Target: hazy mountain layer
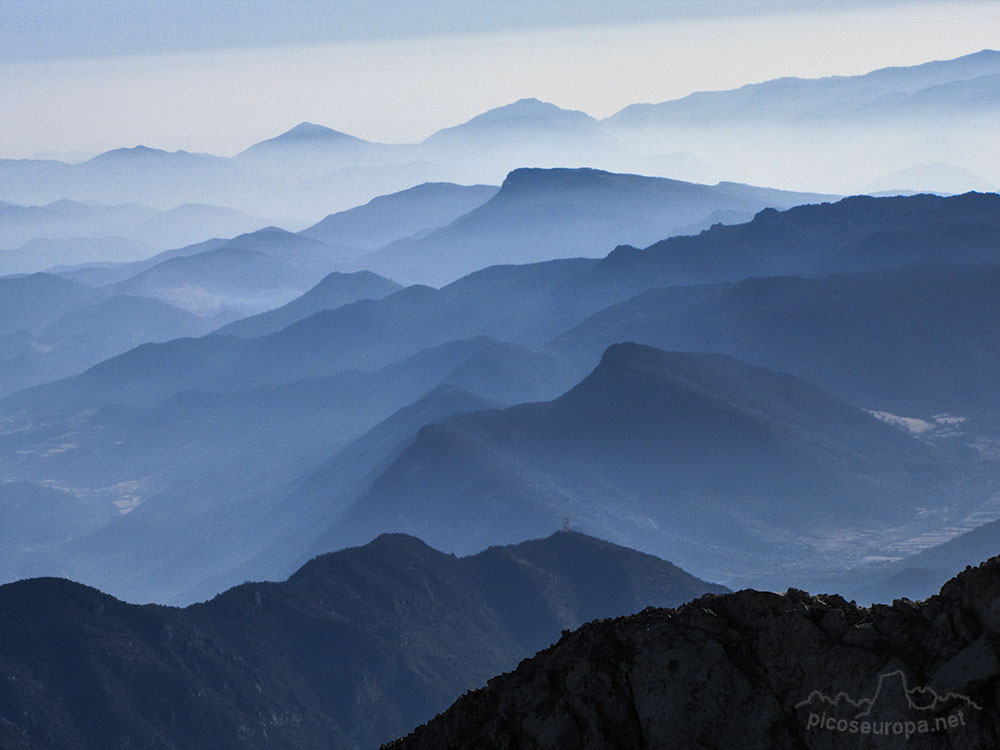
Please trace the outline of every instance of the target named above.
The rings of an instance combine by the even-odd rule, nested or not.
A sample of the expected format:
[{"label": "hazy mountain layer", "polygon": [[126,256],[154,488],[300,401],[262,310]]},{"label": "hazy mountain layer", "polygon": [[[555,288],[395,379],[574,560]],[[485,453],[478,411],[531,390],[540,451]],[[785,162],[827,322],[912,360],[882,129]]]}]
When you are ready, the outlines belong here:
[{"label": "hazy mountain layer", "polygon": [[354,261],[358,265],[407,283],[422,283],[440,286],[489,265],[536,262],[564,257],[602,257],[616,245],[626,243],[645,245],[683,231],[697,231],[710,225],[721,212],[730,222],[747,220],[764,207],[786,208],[804,203],[826,200],[833,196],[785,192],[734,184],[698,185],[674,180],[608,173],[589,169],[518,169],[508,175],[498,193],[482,205],[444,227],[423,236],[400,240]]},{"label": "hazy mountain layer", "polygon": [[984,183],[1000,187],[1000,147],[993,124],[1000,81],[1000,52],[986,50],[956,59],[903,68],[888,68],[860,76],[840,76],[811,80],[783,78],[721,92],[699,92],[672,102],[633,105],[603,121],[535,99],[523,99],[488,111],[413,144],[380,145],[309,122],[253,146],[231,159],[144,147],[113,150],[80,164],[30,160],[0,160],[0,200],[16,204],[47,204],[64,198],[114,204],[135,201],[166,210],[188,202],[230,206],[279,224],[307,226],[321,216],[358,205],[374,197],[428,182],[497,183],[514,168],[584,166],[618,172],[634,172],[702,182],[725,180],[830,193],[858,193],[894,174],[900,179],[892,190],[936,189],[940,182],[908,169],[929,163],[974,173],[977,185],[962,184],[959,193]]},{"label": "hazy mountain layer", "polygon": [[[339,510],[356,498],[351,481],[300,492],[304,480],[348,443],[440,385],[455,385],[474,392],[482,401],[508,403],[552,397],[571,385],[559,356],[480,338],[446,344],[373,372],[348,372],[233,393],[188,389],[149,402],[150,392],[134,393],[132,405],[101,401],[97,394],[59,407],[61,415],[39,409],[0,436],[5,473],[37,482],[57,477],[90,505],[113,511],[113,519],[96,534],[66,539],[47,550],[60,564],[34,567],[34,575],[57,573],[92,582],[128,600],[185,601],[188,590],[246,564],[296,529],[306,529],[290,553],[296,565]],[[376,441],[383,457],[399,449],[389,435]],[[404,441],[423,425],[414,423],[399,439]],[[155,384],[157,367],[152,361],[149,376]],[[294,568],[279,554],[285,573]]]},{"label": "hazy mountain layer", "polygon": [[627,340],[673,350],[719,352],[807,379],[860,407],[931,420],[943,412],[975,421],[980,431],[995,428],[999,393],[995,375],[1000,364],[1000,320],[995,301],[1000,291],[1000,266],[926,265],[881,272],[807,279],[790,277],[753,278],[731,284],[663,288],[645,292],[628,301],[608,307],[556,339],[554,347],[591,359],[612,343]]},{"label": "hazy mountain layer", "polygon": [[363,299],[380,299],[402,288],[399,284],[369,271],[360,271],[349,274],[334,272],[323,278],[317,285],[301,296],[282,306],[253,316],[235,321],[219,330],[219,334],[229,334],[246,337],[253,337],[275,332],[323,310],[332,310]]},{"label": "hazy mountain layer", "polygon": [[[287,496],[277,493],[389,415],[442,384],[458,385],[481,397],[507,403],[555,398],[591,371],[608,345],[631,338],[675,349],[724,349],[745,359],[817,380],[858,407],[889,413],[884,419],[917,417],[928,422],[953,404],[968,406],[956,439],[922,436],[961,464],[967,476],[927,503],[926,523],[968,528],[992,493],[983,485],[992,465],[980,460],[980,441],[990,436],[989,406],[994,385],[989,345],[977,350],[971,331],[988,343],[992,335],[991,270],[902,270],[856,278],[801,280],[764,279],[736,285],[663,290],[603,313],[551,347],[541,347],[603,309],[675,280],[689,254],[699,260],[696,279],[706,280],[725,270],[720,258],[749,253],[760,272],[783,267],[797,245],[820,269],[843,255],[864,257],[864,248],[893,265],[925,256],[906,240],[877,243],[911,225],[910,238],[950,225],[948,257],[965,262],[991,258],[990,196],[853,200],[785,212],[765,212],[749,225],[713,228],[699,236],[654,246],[646,251],[622,249],[603,261],[581,259],[485,269],[438,290],[419,286],[317,313],[277,332],[254,338],[214,336],[139,347],[74,378],[4,399],[3,477],[26,481],[54,480],[98,504],[140,501],[112,533],[116,544],[98,536],[66,551],[78,574],[122,595],[172,597],[255,558],[274,540],[263,533],[257,549],[242,549],[238,539],[205,547],[212,551],[193,567],[183,552],[149,589],[152,560],[141,553],[158,537],[171,546],[196,528],[220,540],[229,526],[222,508],[235,508],[253,494],[262,518],[273,518]],[[895,528],[878,532],[872,524],[858,548],[896,556],[926,529]],[[840,554],[848,537],[823,532],[816,543]],[[503,344],[445,345],[485,334],[506,340]],[[31,341],[14,334],[9,351],[23,352]],[[855,350],[885,355],[860,363]],[[272,530],[256,516],[246,521],[255,529]],[[313,516],[289,512],[293,524]],[[607,492],[591,483],[588,497]],[[118,559],[107,549],[131,550]],[[511,477],[526,470],[515,463]]]},{"label": "hazy mountain layer", "polygon": [[[905,170],[918,164],[941,163],[952,169],[967,169],[984,176],[993,189],[1000,186],[1000,146],[988,123],[1000,90],[1000,51],[986,50],[959,58],[909,67],[886,68],[859,76],[834,76],[818,79],[781,78],[728,91],[702,92],[660,104],[632,104],[601,124],[637,150],[682,150],[726,167],[729,178],[760,184],[809,186],[829,191],[858,193],[890,174],[898,173],[893,189],[933,190],[939,182],[919,173],[905,174]],[[967,182],[957,192],[975,188]]]},{"label": "hazy mountain layer", "polygon": [[890,597],[906,597],[919,600],[935,593],[954,572],[989,559],[1000,546],[1000,521],[993,520],[956,535],[957,527],[944,527],[936,530],[939,535],[952,538],[892,562],[877,563],[860,569],[839,570],[816,578],[830,586],[839,586],[860,602],[886,600]]},{"label": "hazy mountain layer", "polygon": [[17,248],[0,251],[0,276],[45,271],[58,271],[67,266],[75,266],[91,262],[96,258],[104,258],[111,261],[124,262],[147,257],[155,252],[155,248],[147,243],[118,237],[78,237],[62,239],[36,238]]},{"label": "hazy mountain layer", "polygon": [[605,259],[596,274],[641,284],[648,278],[658,278],[659,285],[735,281],[754,276],[790,275],[805,276],[861,272],[919,263],[996,263],[1000,258],[997,250],[1000,233],[1000,195],[971,193],[947,198],[926,195],[898,198],[850,197],[832,204],[798,206],[785,212],[764,209],[746,224],[716,227],[695,237],[672,237],[642,250],[620,246]]},{"label": "hazy mountain layer", "polygon": [[671,353],[632,344],[610,346],[598,367],[576,387],[554,401],[462,416],[425,428],[329,533],[327,545],[335,548],[384,530],[424,535],[443,549],[460,552],[513,539],[568,516],[580,530],[594,530],[634,547],[683,560],[686,566],[725,581],[773,577],[776,570],[813,566],[825,556],[863,558],[868,542],[857,539],[853,549],[837,540],[874,529],[920,525],[920,508],[935,507],[946,492],[953,503],[963,502],[957,474],[943,453],[802,381],[722,356]]},{"label": "hazy mountain layer", "polygon": [[[185,204],[162,211],[134,203],[112,205],[92,204],[62,199],[41,206],[0,204],[0,251],[19,247],[35,239],[125,238],[146,246],[165,248],[184,245],[215,236],[230,236],[259,228],[267,222],[235,210],[218,206]],[[120,249],[116,254],[95,255],[84,260],[124,261],[145,257],[134,252],[124,254]],[[29,270],[42,270],[48,266],[40,265]],[[48,264],[53,265],[72,260],[58,260]]]},{"label": "hazy mountain layer", "polygon": [[496,194],[498,187],[485,185],[464,186],[447,183],[425,183],[403,191],[374,198],[366,204],[328,216],[299,234],[328,243],[354,247],[364,250],[376,250],[394,241],[446,225],[486,202]]},{"label": "hazy mountain layer", "polygon": [[179,336],[203,334],[212,327],[195,316],[157,300],[114,293],[93,288],[49,274],[38,274],[0,279],[0,394],[7,395],[19,389],[55,380],[80,372],[97,363],[143,343],[173,339]]},{"label": "hazy mountain layer", "polygon": [[270,227],[252,233],[238,236],[219,245],[189,253],[187,248],[163,254],[135,268],[142,269],[114,285],[113,289],[157,298],[205,317],[216,316],[232,319],[273,309],[293,299],[328,274],[351,251]]}]

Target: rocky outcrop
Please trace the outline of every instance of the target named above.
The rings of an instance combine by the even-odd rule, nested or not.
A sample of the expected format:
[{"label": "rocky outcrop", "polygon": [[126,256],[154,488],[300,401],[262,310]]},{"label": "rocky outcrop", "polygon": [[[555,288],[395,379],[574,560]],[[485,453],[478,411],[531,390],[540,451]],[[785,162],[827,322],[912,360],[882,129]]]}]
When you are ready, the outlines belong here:
[{"label": "rocky outcrop", "polygon": [[647,609],[637,615],[589,623],[476,692],[467,693],[451,709],[390,746],[394,750],[461,748],[522,748],[592,750],[616,748],[816,748],[1000,748],[1000,560],[999,556],[954,578],[935,596],[920,604],[905,600],[864,609],[837,596],[813,596],[793,589],[782,595],[752,591],[705,596],[677,609]]}]

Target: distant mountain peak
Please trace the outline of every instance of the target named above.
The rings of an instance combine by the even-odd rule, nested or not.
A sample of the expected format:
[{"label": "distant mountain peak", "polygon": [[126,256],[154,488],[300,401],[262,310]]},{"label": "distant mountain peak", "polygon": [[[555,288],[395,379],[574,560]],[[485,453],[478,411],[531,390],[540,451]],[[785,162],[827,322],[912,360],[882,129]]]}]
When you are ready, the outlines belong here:
[{"label": "distant mountain peak", "polygon": [[602,185],[622,186],[627,184],[636,187],[640,185],[656,185],[665,186],[669,184],[681,185],[686,184],[660,177],[648,177],[637,175],[610,172],[589,167],[557,167],[551,168],[529,167],[520,167],[509,172],[501,187],[501,193],[508,194],[515,191],[537,189],[549,190],[564,188],[574,189],[584,186],[591,187]]},{"label": "distant mountain peak", "polygon": [[559,118],[566,120],[572,119],[579,121],[596,122],[591,116],[581,111],[561,108],[557,105],[534,98],[522,98],[512,103],[491,109],[474,118],[468,122],[482,122],[506,120],[516,118],[542,118],[552,120]]},{"label": "distant mountain peak", "polygon": [[544,128],[567,129],[589,129],[597,126],[597,120],[583,111],[564,109],[554,104],[534,98],[523,98],[509,104],[490,109],[459,125],[442,129],[431,135],[426,141],[436,142],[444,138],[480,131],[488,132],[495,128],[530,129]]},{"label": "distant mountain peak", "polygon": [[354,136],[320,125],[304,121],[272,140],[291,140],[320,139],[325,140],[354,139]]},{"label": "distant mountain peak", "polygon": [[604,176],[609,176],[613,173],[587,167],[572,168],[564,167],[551,168],[529,167],[520,167],[509,172],[502,185],[502,189],[508,189],[526,184],[541,182],[547,184],[558,182],[575,182],[583,179]]},{"label": "distant mountain peak", "polygon": [[318,124],[307,122],[302,122],[289,130],[275,137],[258,142],[246,149],[243,154],[256,152],[271,146],[294,146],[298,145],[329,146],[366,143],[367,142],[354,136]]},{"label": "distant mountain peak", "polygon": [[110,150],[93,157],[92,161],[100,161],[119,158],[141,157],[145,156],[165,154],[169,153],[168,151],[152,148],[141,144],[131,148],[125,147]]},{"label": "distant mountain peak", "polygon": [[185,150],[170,151],[149,147],[141,144],[131,148],[125,147],[111,150],[95,156],[86,163],[91,164],[97,164],[111,162],[129,162],[155,160],[166,160],[177,161],[184,160],[188,162],[212,160],[220,158],[207,154],[190,152]]}]

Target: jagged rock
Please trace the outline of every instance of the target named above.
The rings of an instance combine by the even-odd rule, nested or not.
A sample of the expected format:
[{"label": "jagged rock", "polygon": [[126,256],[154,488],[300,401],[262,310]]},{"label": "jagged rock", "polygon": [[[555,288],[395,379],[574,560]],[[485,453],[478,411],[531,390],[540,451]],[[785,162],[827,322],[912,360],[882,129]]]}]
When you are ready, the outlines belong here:
[{"label": "jagged rock", "polygon": [[407,737],[385,746],[397,750],[464,748],[522,748],[592,750],[607,748],[733,748],[771,750],[783,748],[1000,748],[1000,556],[946,583],[940,594],[920,604],[905,600],[864,609],[837,596],[812,596],[793,589],[782,595],[752,591],[705,596],[677,609],[648,609],[636,615],[589,623],[477,691],[466,694],[448,710]]}]

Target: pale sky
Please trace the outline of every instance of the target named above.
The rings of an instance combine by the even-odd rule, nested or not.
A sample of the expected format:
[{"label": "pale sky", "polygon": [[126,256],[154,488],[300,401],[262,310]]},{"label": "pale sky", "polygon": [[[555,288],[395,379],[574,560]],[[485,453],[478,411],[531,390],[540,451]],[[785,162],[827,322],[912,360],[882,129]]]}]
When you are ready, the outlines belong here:
[{"label": "pale sky", "polygon": [[662,101],[700,90],[728,88],[781,76],[851,75],[890,65],[910,65],[1000,47],[1000,3],[996,0],[820,0],[636,1],[417,0],[413,2],[274,0],[152,2],[141,0],[0,0],[0,158],[19,158],[143,145],[229,155],[308,120],[372,140],[414,142],[443,127],[457,124],[489,108],[529,96],[605,118],[632,102]]}]

